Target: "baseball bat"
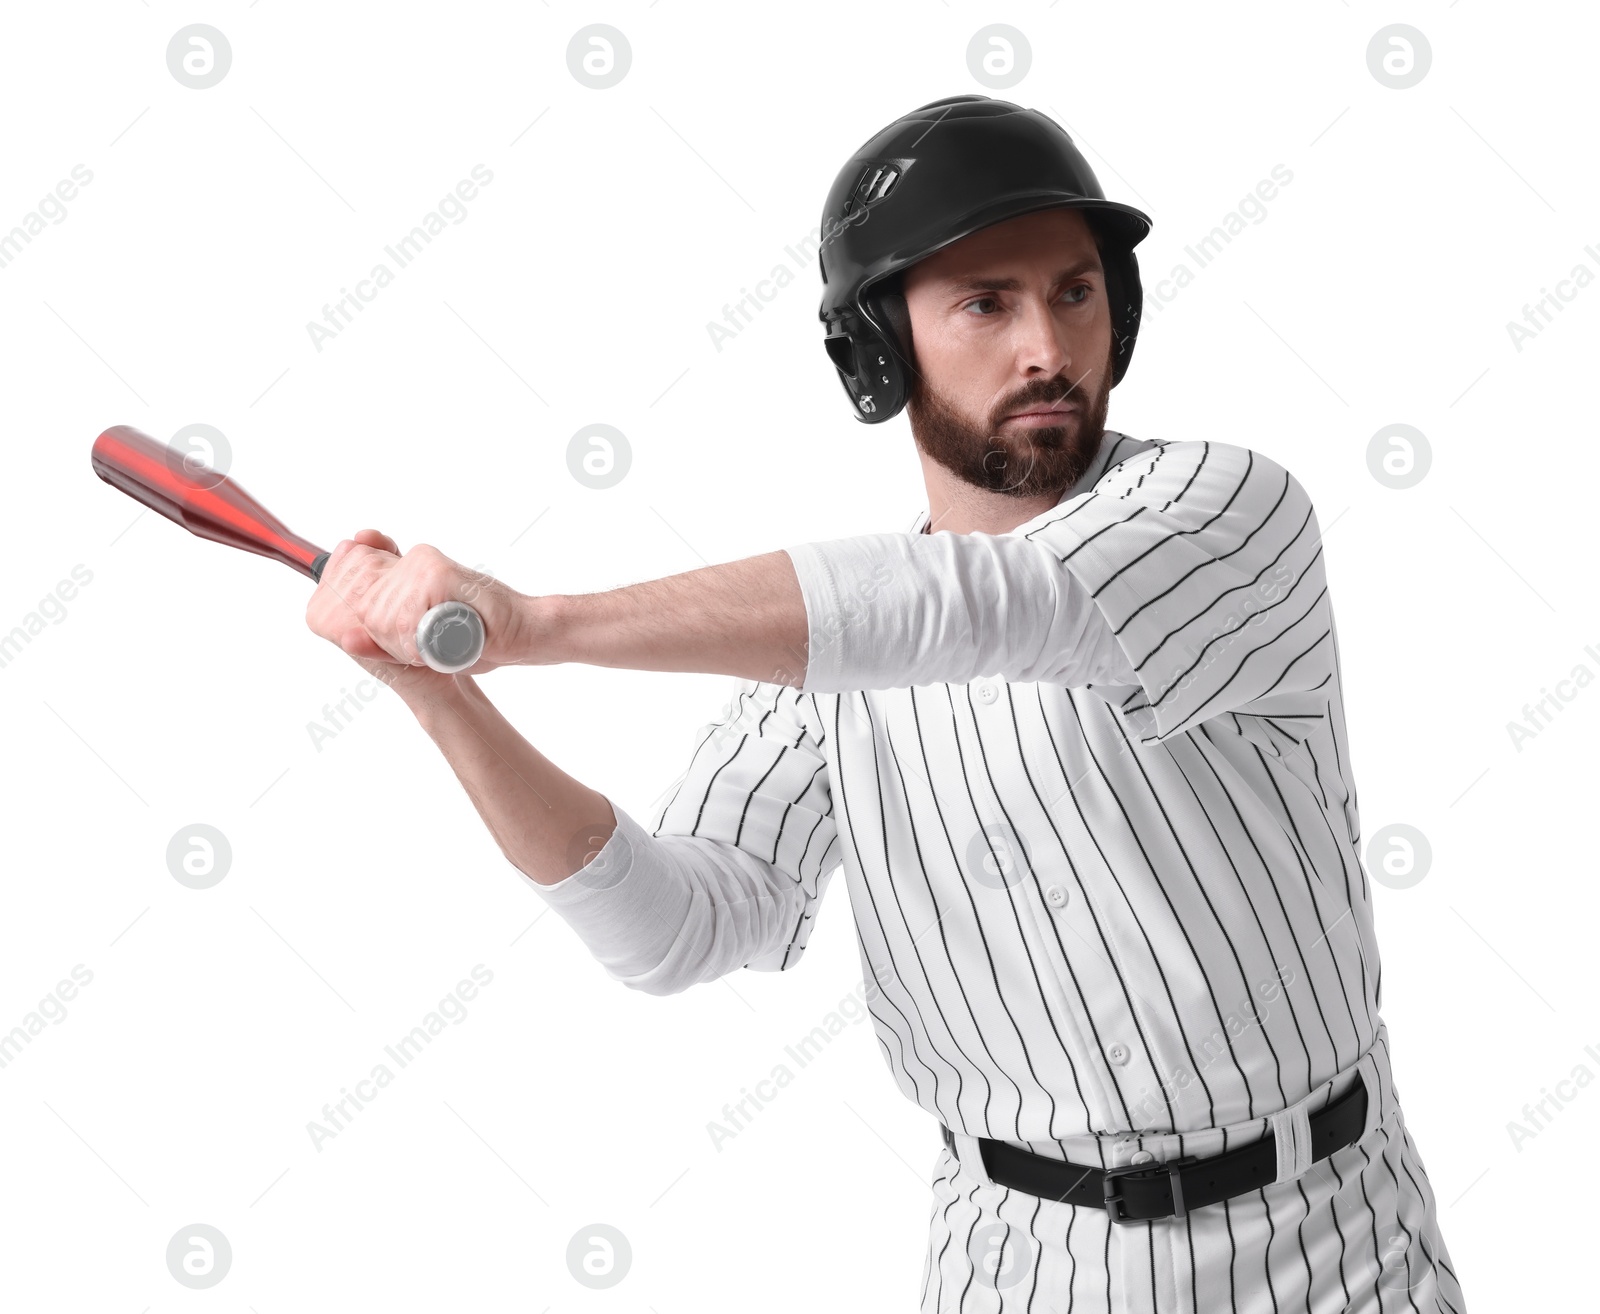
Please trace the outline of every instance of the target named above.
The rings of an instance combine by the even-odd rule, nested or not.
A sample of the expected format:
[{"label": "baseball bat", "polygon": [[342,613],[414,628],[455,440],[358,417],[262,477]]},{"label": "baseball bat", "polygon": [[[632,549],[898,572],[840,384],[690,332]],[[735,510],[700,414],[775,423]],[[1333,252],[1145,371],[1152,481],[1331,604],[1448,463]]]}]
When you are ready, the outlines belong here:
[{"label": "baseball bat", "polygon": [[[112,486],[198,536],[278,561],[318,582],[330,554],[290,530],[230,477],[193,461],[191,457],[128,425],[119,425],[107,429],[95,439],[90,456],[95,473]],[[419,620],[415,637],[419,653],[430,668],[448,674],[470,669],[480,658],[486,635],[480,614],[467,603],[451,600],[430,607]]]}]

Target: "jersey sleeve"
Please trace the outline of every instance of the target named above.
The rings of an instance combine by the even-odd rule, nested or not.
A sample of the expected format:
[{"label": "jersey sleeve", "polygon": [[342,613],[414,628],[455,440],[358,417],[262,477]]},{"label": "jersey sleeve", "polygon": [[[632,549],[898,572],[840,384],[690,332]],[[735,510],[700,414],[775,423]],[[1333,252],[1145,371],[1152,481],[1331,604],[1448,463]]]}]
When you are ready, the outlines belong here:
[{"label": "jersey sleeve", "polygon": [[1051,551],[1095,604],[1104,624],[1117,640],[1135,678],[1122,689],[1101,691],[1115,702],[1134,735],[1144,742],[1158,742],[1223,714],[1263,716],[1283,733],[1301,740],[1325,714],[1333,671],[1331,616],[1318,521],[1308,493],[1285,468],[1251,450],[1228,443],[1168,443],[1112,468],[1087,496],[1030,534]]},{"label": "jersey sleeve", "polygon": [[1303,487],[1283,468],[1249,449],[1222,443],[1160,443],[1110,468],[1094,485],[1021,534],[875,535],[788,547],[805,598],[809,633],[805,691],[887,688],[997,676],[1012,682],[1053,682],[1090,689],[1118,708],[1133,736],[1155,743],[1224,713],[1269,715],[1279,730],[1301,739],[1323,714],[1332,667],[1329,612],[1316,517]]},{"label": "jersey sleeve", "polygon": [[829,773],[821,743],[803,718],[799,690],[767,682],[738,680],[725,716],[705,727],[685,776],[656,815],[654,833],[671,847],[686,853],[706,848],[734,853],[752,870],[759,870],[783,892],[783,913],[759,943],[752,943],[743,965],[754,970],[777,971],[793,967],[803,955],[817,908],[840,861]]},{"label": "jersey sleeve", "polygon": [[634,989],[657,995],[673,994],[743,967],[771,971],[792,968],[802,957],[815,913],[839,859],[826,761],[800,714],[797,691],[762,682],[739,680],[724,716],[702,727],[686,774],[671,788],[649,827],[613,803],[616,829],[582,867],[555,884],[534,886],[573,928],[611,977]]}]

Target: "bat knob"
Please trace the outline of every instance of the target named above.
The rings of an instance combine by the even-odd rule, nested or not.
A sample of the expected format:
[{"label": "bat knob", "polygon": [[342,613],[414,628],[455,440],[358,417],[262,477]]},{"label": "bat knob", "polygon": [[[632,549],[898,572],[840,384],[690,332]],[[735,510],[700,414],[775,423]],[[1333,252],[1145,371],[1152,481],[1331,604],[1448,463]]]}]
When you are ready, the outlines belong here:
[{"label": "bat knob", "polygon": [[485,641],[485,629],[479,613],[468,604],[453,600],[437,604],[424,613],[417,626],[416,641],[419,653],[430,668],[441,673],[454,674],[471,668],[481,657]]}]

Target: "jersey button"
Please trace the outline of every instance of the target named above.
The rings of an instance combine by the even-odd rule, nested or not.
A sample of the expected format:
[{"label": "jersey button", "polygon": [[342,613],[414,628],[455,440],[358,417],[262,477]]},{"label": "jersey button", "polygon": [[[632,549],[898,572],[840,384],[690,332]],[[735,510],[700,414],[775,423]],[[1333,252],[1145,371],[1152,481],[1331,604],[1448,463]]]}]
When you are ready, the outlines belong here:
[{"label": "jersey button", "polygon": [[979,701],[985,704],[991,704],[995,702],[998,696],[998,691],[994,685],[989,683],[982,683],[976,687],[975,692]]},{"label": "jersey button", "polygon": [[1062,885],[1051,885],[1045,889],[1045,897],[1048,903],[1057,908],[1064,906],[1068,901],[1068,891]]},{"label": "jersey button", "polygon": [[1130,1057],[1130,1050],[1120,1043],[1111,1045],[1106,1052],[1106,1056],[1111,1063],[1121,1066],[1126,1064]]}]

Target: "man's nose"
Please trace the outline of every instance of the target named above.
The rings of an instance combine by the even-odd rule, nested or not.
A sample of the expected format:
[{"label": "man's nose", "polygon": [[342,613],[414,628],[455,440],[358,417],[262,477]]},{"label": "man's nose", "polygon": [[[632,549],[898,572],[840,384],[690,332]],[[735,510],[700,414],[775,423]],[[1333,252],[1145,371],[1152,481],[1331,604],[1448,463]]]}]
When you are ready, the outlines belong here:
[{"label": "man's nose", "polygon": [[1015,327],[1017,363],[1021,372],[1031,376],[1069,373],[1072,360],[1065,329],[1058,321],[1049,303],[1041,299],[1028,299],[1020,310]]}]

